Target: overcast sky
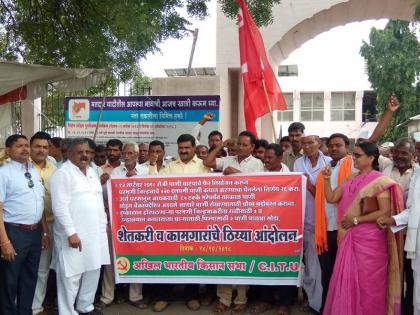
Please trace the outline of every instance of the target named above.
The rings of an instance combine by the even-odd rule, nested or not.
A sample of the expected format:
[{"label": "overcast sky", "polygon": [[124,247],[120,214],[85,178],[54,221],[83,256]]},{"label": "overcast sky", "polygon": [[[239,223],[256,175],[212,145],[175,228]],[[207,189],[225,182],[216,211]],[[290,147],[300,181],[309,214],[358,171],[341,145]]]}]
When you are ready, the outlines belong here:
[{"label": "overcast sky", "polygon": [[[388,20],[369,21],[357,22],[334,28],[305,43],[291,54],[282,64],[297,64],[299,68],[299,79],[280,79],[280,83],[284,91],[309,89],[318,90],[323,90],[327,87],[331,90],[343,89],[358,90],[369,88],[369,83],[364,72],[364,61],[359,52],[363,40],[368,40],[369,32],[372,27],[383,28]],[[169,40],[160,45],[161,53],[149,54],[145,60],[140,61],[140,65],[147,76],[154,77],[167,77],[163,69],[172,68],[187,68],[189,59],[192,41],[192,36],[188,36],[181,40]],[[211,1],[210,6],[210,16],[203,21],[192,21],[191,29],[199,28],[199,34],[192,67],[214,67],[216,62],[215,50],[216,44],[216,1]]]}]

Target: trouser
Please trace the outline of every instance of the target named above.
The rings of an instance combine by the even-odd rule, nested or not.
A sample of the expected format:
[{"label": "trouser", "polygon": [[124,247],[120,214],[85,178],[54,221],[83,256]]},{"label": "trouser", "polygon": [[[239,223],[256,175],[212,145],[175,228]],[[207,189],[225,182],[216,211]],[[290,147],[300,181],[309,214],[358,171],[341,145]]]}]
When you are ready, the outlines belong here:
[{"label": "trouser", "polygon": [[5,223],[5,227],[7,235],[17,254],[13,262],[6,262],[1,259],[0,266],[0,313],[3,315],[32,315],[32,305],[37,279],[37,275],[41,252],[42,243],[41,238],[41,228],[34,230],[25,230]]},{"label": "trouser", "polygon": [[322,302],[322,292],[323,290],[322,285],[321,270],[319,261],[317,255],[314,239],[314,232],[310,230],[304,230],[303,242],[304,260],[305,267],[303,275],[303,287],[308,297],[309,304],[315,311],[319,312]]},{"label": "trouser", "polygon": [[[108,304],[112,303],[114,299],[115,280],[114,265],[113,259],[111,259],[111,265],[105,265],[103,269],[103,275],[101,287],[101,294],[100,299],[103,303]],[[129,300],[132,302],[136,302],[143,299],[142,288],[143,284],[129,284]]]},{"label": "trouser", "polygon": [[279,299],[279,303],[283,306],[289,306],[293,304],[297,296],[298,292],[298,288],[295,286],[291,286],[285,285],[287,286],[255,286],[256,289],[258,289],[257,294],[257,300],[268,303],[274,303],[274,293],[278,291]]},{"label": "trouser", "polygon": [[411,264],[411,260],[407,258],[405,254],[404,257],[404,278],[406,285],[405,292],[406,293],[402,295],[403,299],[402,304],[402,314],[407,315],[412,315],[413,313],[413,295],[414,287],[413,270]]},{"label": "trouser", "polygon": [[327,231],[327,235],[328,251],[324,252],[320,255],[318,255],[318,258],[321,269],[321,277],[323,290],[322,293],[322,303],[320,313],[322,314],[323,309],[326,301],[329,285],[333,271],[336,257],[337,253],[337,231]]},{"label": "trouser", "polygon": [[[247,302],[247,294],[248,286],[246,285],[230,285],[220,284],[218,285],[217,286],[217,295],[221,303],[227,306],[230,306],[232,302],[236,305],[241,304],[246,304]],[[234,288],[236,288],[237,292],[237,294],[234,300],[232,301],[232,296]]]},{"label": "trouser", "polygon": [[[53,244],[52,233],[50,235],[50,243],[48,249],[44,249],[41,253],[39,266],[38,271],[38,276],[32,307],[33,314],[35,315],[43,311],[43,307],[42,305],[44,301],[46,295],[47,285],[50,269],[52,253]],[[49,231],[52,231],[52,225],[49,225]]]},{"label": "trouser", "polygon": [[[159,301],[170,301],[171,299],[171,293],[175,285],[173,284],[158,284],[154,286],[154,289],[156,293],[156,300]],[[196,299],[198,300],[199,298],[199,284],[186,284],[185,287],[184,292],[186,300],[188,301]]]},{"label": "trouser", "polygon": [[100,269],[96,269],[72,276],[68,277],[65,276],[61,263],[58,263],[56,272],[57,276],[57,286],[58,306],[59,314],[68,315],[78,315],[78,312],[87,313],[94,309],[93,305],[96,291],[100,275]]},{"label": "trouser", "polygon": [[414,310],[413,314],[416,315],[420,315],[420,255],[416,254],[416,258],[412,261],[412,265],[414,282],[413,301],[413,306]]}]

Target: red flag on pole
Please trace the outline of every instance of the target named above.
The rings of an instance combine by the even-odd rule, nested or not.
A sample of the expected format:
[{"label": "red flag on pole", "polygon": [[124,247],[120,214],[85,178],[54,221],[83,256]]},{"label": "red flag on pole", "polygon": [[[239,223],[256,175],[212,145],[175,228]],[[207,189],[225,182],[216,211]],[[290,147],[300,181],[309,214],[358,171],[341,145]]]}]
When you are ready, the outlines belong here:
[{"label": "red flag on pole", "polygon": [[267,58],[262,37],[249,12],[246,4],[244,0],[237,0],[240,8],[238,15],[239,38],[240,52],[240,59],[242,76],[244,89],[244,108],[246,129],[256,134],[255,122],[257,118],[262,116],[275,110],[286,110],[286,103],[279,85]]}]

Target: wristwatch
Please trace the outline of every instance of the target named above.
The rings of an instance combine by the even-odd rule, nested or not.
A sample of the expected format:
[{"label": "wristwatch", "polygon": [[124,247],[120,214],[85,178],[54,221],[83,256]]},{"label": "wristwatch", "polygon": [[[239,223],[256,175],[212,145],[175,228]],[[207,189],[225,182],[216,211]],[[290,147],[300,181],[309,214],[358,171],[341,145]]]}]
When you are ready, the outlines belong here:
[{"label": "wristwatch", "polygon": [[353,219],[353,223],[354,225],[358,225],[359,221],[358,222],[357,217],[354,217]]}]

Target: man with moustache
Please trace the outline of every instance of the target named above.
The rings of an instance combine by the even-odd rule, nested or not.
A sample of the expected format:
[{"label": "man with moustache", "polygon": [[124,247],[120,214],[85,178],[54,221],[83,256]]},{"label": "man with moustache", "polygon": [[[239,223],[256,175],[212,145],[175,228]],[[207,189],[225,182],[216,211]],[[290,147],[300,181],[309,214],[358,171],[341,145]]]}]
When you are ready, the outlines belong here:
[{"label": "man with moustache", "polygon": [[304,224],[303,245],[305,267],[303,277],[303,287],[308,296],[308,300],[309,304],[315,311],[319,312],[322,304],[322,288],[321,271],[314,240],[315,224],[315,195],[316,191],[315,187],[318,175],[322,169],[330,163],[331,158],[325,155],[319,150],[320,146],[320,140],[318,136],[310,134],[305,134],[301,140],[301,145],[303,152],[303,156],[297,159],[294,163],[293,171],[298,172],[302,172],[307,178],[306,204]]},{"label": "man with moustache", "polygon": [[288,136],[292,147],[292,151],[286,151],[283,156],[283,163],[287,165],[290,170],[293,170],[294,162],[299,158],[303,156],[301,142],[301,138],[304,133],[305,127],[302,123],[298,122],[293,122],[288,128]]},{"label": "man with moustache", "polygon": [[149,151],[148,155],[150,159],[141,165],[148,167],[152,164],[150,164],[150,160],[156,161],[156,167],[158,172],[162,169],[166,167],[167,163],[164,159],[165,155],[165,147],[164,143],[158,140],[153,140],[149,145]]},{"label": "man with moustache", "polygon": [[[139,146],[134,142],[128,142],[123,145],[122,155],[124,163],[112,170],[111,177],[131,177],[149,175],[149,168],[143,164],[138,164]],[[95,305],[95,310],[102,310],[111,304],[114,299],[115,277],[114,262],[112,261],[110,265],[105,265],[103,273],[101,291],[102,293],[98,301]],[[135,307],[141,309],[147,308],[147,303],[143,300],[142,285],[143,284],[133,283],[129,285],[129,302]],[[109,239],[110,256],[113,253],[111,236],[109,233]],[[151,164],[156,163],[156,157],[152,157]]]},{"label": "man with moustache", "polygon": [[45,222],[41,222],[44,209],[44,188],[41,177],[29,159],[29,143],[25,136],[16,134],[8,137],[5,142],[7,154],[10,158],[10,162],[0,167],[0,246],[1,250],[0,261],[0,314],[5,315],[14,315],[18,314],[27,315],[32,315],[32,305],[37,279],[38,269],[42,247],[48,248],[48,232]]},{"label": "man with moustache", "polygon": [[51,236],[52,226],[54,219],[52,211],[50,188],[50,179],[57,168],[48,158],[50,145],[49,143],[50,135],[42,131],[34,134],[30,140],[30,160],[32,161],[33,165],[40,175],[45,189],[44,206],[44,218],[48,226],[48,233],[43,237],[49,237],[49,244],[48,248],[42,250],[38,272],[38,278],[32,308],[34,314],[43,314],[43,303],[45,298],[50,268],[52,253],[52,244],[53,240]]},{"label": "man with moustache", "polygon": [[[229,156],[220,158],[216,158],[218,154],[223,148],[223,147],[228,145],[229,140],[227,140],[223,143],[218,145],[215,149],[211,151],[207,157],[203,162],[205,166],[221,171],[226,175],[241,173],[245,173],[264,172],[264,167],[262,161],[252,156],[255,146],[256,139],[253,133],[248,131],[244,131],[239,134],[237,143],[238,149],[236,156]],[[232,313],[239,315],[244,313],[246,309],[248,285],[236,285],[237,296],[232,300],[234,285],[217,285],[217,295],[219,299],[213,310],[213,314],[220,314],[227,311],[233,302]]]},{"label": "man with moustache", "polygon": [[145,143],[140,143],[138,146],[139,150],[138,163],[141,164],[142,164],[148,161],[149,144]]},{"label": "man with moustache", "polygon": [[[317,248],[318,258],[321,269],[321,278],[323,291],[322,297],[321,314],[325,303],[337,252],[337,209],[336,204],[326,202],[323,191],[324,181],[324,177],[321,173],[316,179],[315,208],[315,244]],[[352,158],[348,153],[348,148],[350,144],[348,137],[340,133],[335,133],[330,136],[327,141],[327,146],[329,155],[332,159],[330,162],[332,172],[330,180],[332,189],[334,189],[352,174],[353,166]]]},{"label": "man with moustache", "polygon": [[99,171],[100,173],[101,183],[103,184],[108,180],[111,173],[114,168],[120,166],[121,162],[120,160],[121,158],[122,148],[123,144],[120,140],[116,139],[111,139],[106,143],[106,148],[107,162],[103,165]]},{"label": "man with moustache", "polygon": [[90,149],[86,139],[76,138],[70,140],[68,144],[68,159],[59,170],[55,172],[51,179],[51,192],[53,211],[55,220],[53,225],[54,241],[52,268],[56,271],[57,282],[58,309],[60,314],[73,315],[84,314],[95,315],[103,313],[95,310],[93,304],[100,274],[101,266],[110,263],[106,228],[107,220],[104,208],[101,185],[97,174],[89,165]]},{"label": "man with moustache", "polygon": [[[209,169],[204,165],[202,160],[195,155],[196,147],[195,138],[189,134],[183,134],[179,136],[177,140],[179,159],[173,161],[159,171],[159,175],[166,175],[199,174],[209,173]],[[170,298],[170,292],[173,288],[173,284],[160,284],[156,286],[157,300],[153,307],[153,311],[157,312],[161,312],[168,307]],[[197,311],[201,306],[199,300],[199,284],[187,284],[185,288],[185,292],[187,299],[186,305],[190,310]],[[158,174],[157,167],[155,161],[150,161],[150,168],[149,170],[150,174]]]},{"label": "man with moustache", "polygon": [[[403,138],[398,140],[395,144],[393,152],[393,162],[383,170],[383,174],[390,177],[400,185],[404,194],[405,203],[407,199],[410,181],[414,171],[419,167],[413,162],[415,149],[413,142],[407,138]],[[413,271],[411,267],[411,261],[404,256],[404,275],[406,287],[403,303],[403,314],[413,314],[413,303],[412,305],[413,297]]]},{"label": "man with moustache", "polygon": [[[289,309],[297,296],[298,291],[296,286],[256,286],[257,301],[250,308],[250,314],[259,314],[271,309],[274,302],[274,298],[276,291],[278,292],[280,304],[277,309],[277,315],[286,315],[290,314]],[[266,171],[271,172],[291,172],[286,165],[282,163],[283,151],[279,144],[271,143],[265,148],[264,163]]]},{"label": "man with moustache", "polygon": [[269,144],[267,140],[263,139],[258,139],[257,141],[256,139],[255,149],[254,147],[253,155],[254,157],[261,160],[262,161],[264,161],[264,156],[266,148]]}]

